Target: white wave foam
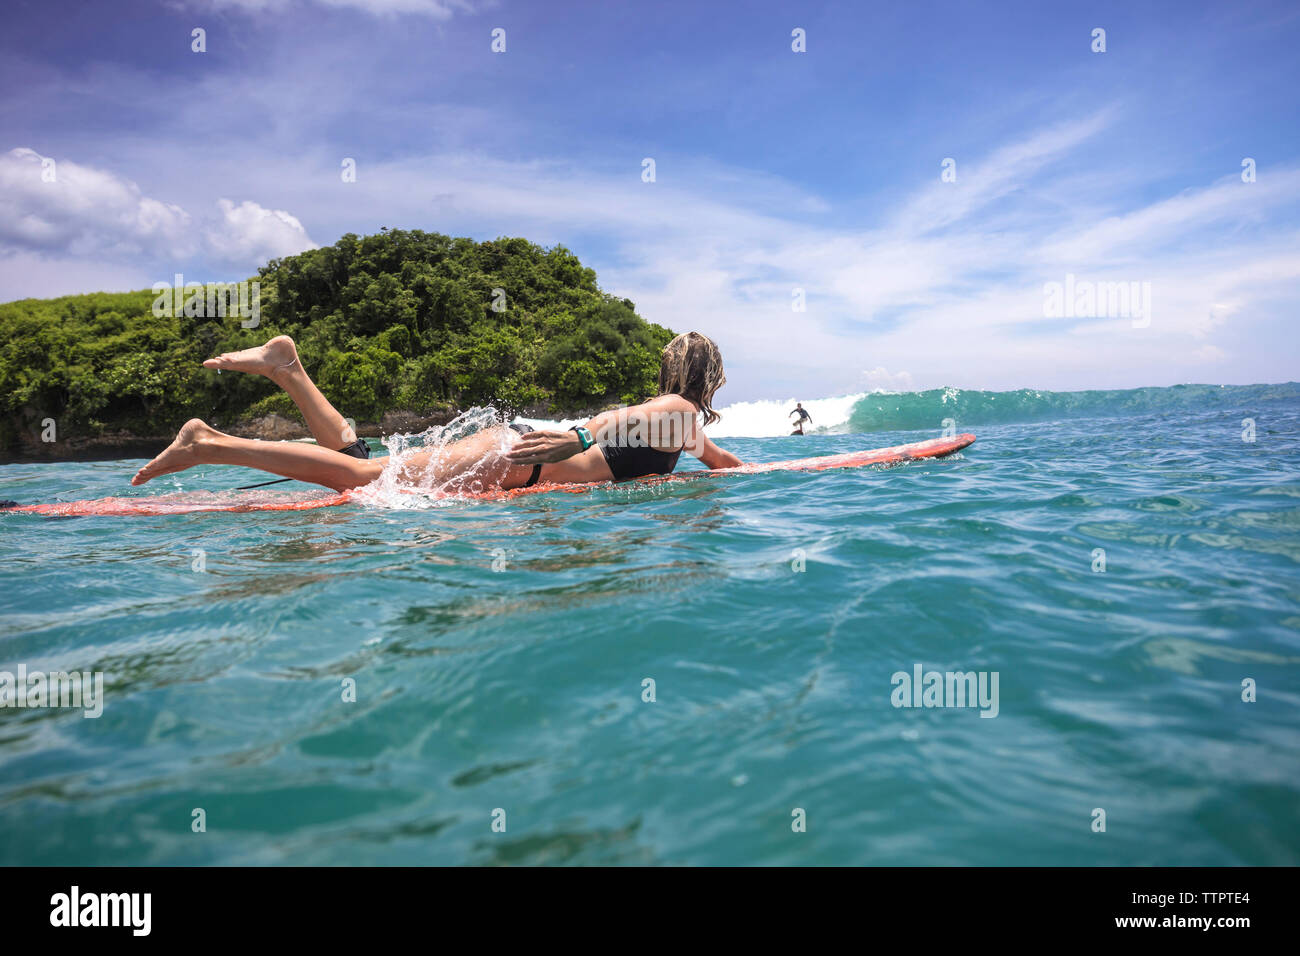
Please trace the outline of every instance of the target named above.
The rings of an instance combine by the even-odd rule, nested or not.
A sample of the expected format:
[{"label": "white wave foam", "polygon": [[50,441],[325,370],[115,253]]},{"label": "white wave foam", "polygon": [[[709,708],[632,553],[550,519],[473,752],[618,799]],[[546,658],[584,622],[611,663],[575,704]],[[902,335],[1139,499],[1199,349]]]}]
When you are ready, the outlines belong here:
[{"label": "white wave foam", "polygon": [[[723,420],[708,427],[709,437],[772,437],[788,435],[792,432],[795,419],[789,415],[799,400],[791,398],[784,400],[766,400],[737,403],[717,409]],[[804,429],[809,433],[838,431],[848,422],[852,409],[865,393],[802,401],[812,418],[812,425]],[[566,429],[587,420],[583,419],[553,421],[542,419],[518,419],[538,429]]]},{"label": "white wave foam", "polygon": [[[799,399],[791,398],[786,400],[767,400],[737,403],[718,409],[723,419],[708,428],[710,437],[773,437],[791,434],[796,419],[789,415]],[[853,408],[864,396],[864,392],[850,395],[804,400],[803,405],[813,420],[805,429],[808,433],[837,431],[847,424]]]}]

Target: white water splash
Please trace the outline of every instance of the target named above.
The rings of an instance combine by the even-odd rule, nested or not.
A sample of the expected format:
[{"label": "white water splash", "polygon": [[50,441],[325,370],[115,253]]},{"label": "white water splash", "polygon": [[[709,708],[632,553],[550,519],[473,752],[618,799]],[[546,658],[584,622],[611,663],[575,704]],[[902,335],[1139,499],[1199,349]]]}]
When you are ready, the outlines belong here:
[{"label": "white water splash", "polygon": [[[450,500],[483,493],[497,487],[497,482],[488,476],[501,468],[503,456],[519,438],[518,433],[506,427],[501,415],[494,407],[473,407],[443,426],[434,426],[419,433],[390,435],[382,440],[389,454],[389,461],[378,479],[354,493],[357,499],[371,505],[387,508],[426,508],[438,506]],[[470,470],[446,478],[448,449],[453,444],[489,430],[493,431],[487,448]]]}]

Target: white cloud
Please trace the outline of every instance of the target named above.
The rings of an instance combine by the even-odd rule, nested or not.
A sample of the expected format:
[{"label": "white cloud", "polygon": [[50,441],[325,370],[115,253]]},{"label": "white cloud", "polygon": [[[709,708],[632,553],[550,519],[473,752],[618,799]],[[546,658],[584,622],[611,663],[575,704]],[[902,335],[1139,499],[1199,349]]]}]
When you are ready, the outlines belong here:
[{"label": "white cloud", "polygon": [[1209,363],[1220,362],[1229,356],[1227,352],[1217,346],[1207,345],[1199,348],[1192,352],[1192,359]]},{"label": "white cloud", "polygon": [[190,216],[181,207],[145,196],[136,184],[114,174],[65,160],[44,165],[42,156],[29,148],[19,147],[0,156],[0,250],[33,250],[67,253],[78,256],[111,255],[127,256],[165,249],[192,251],[197,247]]},{"label": "white cloud", "polygon": [[878,367],[863,372],[863,381],[868,388],[889,391],[911,391],[914,387],[913,377],[910,372],[902,371],[895,373],[890,373],[885,367]]},{"label": "white cloud", "polygon": [[[435,154],[367,165],[357,183],[333,188],[324,217],[336,231],[372,231],[382,224],[477,236],[520,235],[544,244],[563,242],[596,268],[603,288],[634,300],[642,316],[678,330],[696,328],[719,339],[729,369],[728,403],[771,394],[833,394],[862,390],[861,369],[909,369],[913,386],[1099,388],[1198,380],[1283,380],[1289,345],[1277,340],[1277,303],[1300,292],[1300,238],[1281,211],[1300,200],[1300,181],[1291,170],[1274,169],[1269,190],[1244,185],[1224,199],[1222,182],[1137,201],[1118,191],[1079,197],[1077,176],[1058,176],[1057,166],[1103,126],[1093,118],[1009,145],[988,161],[966,163],[975,197],[938,201],[931,182],[905,187],[862,228],[810,213],[819,200],[770,176],[661,157],[659,182],[641,183],[637,163],[613,172],[537,160],[512,162],[477,154]],[[1153,318],[1149,328],[1134,328],[1132,320],[1056,320],[1045,316],[1043,283],[1063,280],[1067,272],[1094,282],[1152,282]],[[338,175],[325,157],[307,175],[273,163],[257,170],[252,186],[297,209],[321,202],[310,184]],[[1126,222],[1146,240],[1114,245],[1099,241],[1099,223]],[[792,311],[791,291],[806,289],[807,312]],[[1034,183],[1032,196],[1012,195],[1011,181]]]},{"label": "white cloud", "polygon": [[1280,169],[1254,183],[1242,183],[1239,177],[1233,176],[1206,188],[1188,190],[1174,197],[1157,201],[1138,209],[1118,214],[1058,237],[1034,254],[1038,259],[1089,262],[1110,260],[1132,256],[1135,247],[1141,252],[1160,244],[1177,243],[1189,237],[1200,239],[1193,230],[1218,223],[1251,222],[1261,219],[1270,207],[1296,198],[1300,193],[1300,170]]},{"label": "white cloud", "polygon": [[[1155,193],[1147,181],[1132,189],[1080,189],[1080,182],[1105,185],[1105,175],[1060,173],[1087,140],[1105,129],[1105,114],[1036,134],[960,165],[957,184],[940,184],[930,171],[897,189],[857,224],[806,190],[764,174],[661,156],[658,183],[641,183],[638,152],[623,170],[541,160],[509,161],[477,153],[445,152],[363,163],[356,183],[340,183],[336,156],[271,153],[240,175],[245,192],[268,204],[224,202],[206,245],[213,254],[247,258],[247,268],[314,245],[298,218],[277,210],[311,210],[312,231],[327,242],[343,232],[374,232],[381,225],[475,236],[520,235],[544,244],[563,242],[596,268],[603,288],[634,300],[642,316],[678,330],[697,328],[720,340],[729,369],[728,403],[775,394],[828,395],[862,390],[864,368],[882,376],[869,387],[1091,388],[1201,381],[1283,380],[1294,349],[1285,337],[1280,306],[1300,294],[1300,235],[1285,212],[1300,200],[1300,173],[1273,167],[1268,183],[1194,182],[1176,192]],[[1090,281],[1152,282],[1154,318],[1147,329],[1122,319],[1077,321],[1045,318],[1043,284],[1070,273]],[[173,193],[227,180],[219,156],[156,164],[159,189]],[[807,312],[792,311],[791,290],[806,289]]]},{"label": "white cloud", "polygon": [[956,162],[956,182],[941,182],[937,165],[933,177],[917,195],[905,203],[888,229],[912,235],[923,235],[951,225],[1025,188],[1026,184],[1052,161],[1058,159],[1104,129],[1110,118],[1110,112],[1103,111],[1083,119],[1059,124],[1002,147],[983,160],[969,160],[964,157],[952,157]]},{"label": "white cloud", "polygon": [[193,0],[185,6],[218,9],[239,9],[255,13],[280,12],[313,3],[327,7],[352,9],[378,16],[415,15],[444,20],[451,18],[456,12],[472,12],[473,6],[465,0]]},{"label": "white cloud", "polygon": [[[138,275],[143,267],[162,265],[180,270],[198,259],[233,269],[237,273],[250,273],[271,258],[295,254],[316,247],[298,219],[284,210],[264,208],[254,201],[217,200],[215,214],[195,215],[180,206],[144,195],[136,184],[113,173],[61,159],[49,166],[36,151],[22,146],[0,156],[0,257],[10,264],[0,275],[10,295],[44,295],[53,287],[63,292],[103,290],[104,277],[112,265]],[[82,287],[66,287],[74,276],[81,276]],[[47,264],[33,273],[31,263],[42,260]]]},{"label": "white cloud", "polygon": [[284,210],[269,210],[252,201],[245,201],[237,205],[229,199],[221,198],[217,204],[221,214],[221,223],[208,232],[207,243],[213,255],[221,261],[235,263],[261,262],[271,258],[293,255],[318,246],[308,236],[299,220]]}]

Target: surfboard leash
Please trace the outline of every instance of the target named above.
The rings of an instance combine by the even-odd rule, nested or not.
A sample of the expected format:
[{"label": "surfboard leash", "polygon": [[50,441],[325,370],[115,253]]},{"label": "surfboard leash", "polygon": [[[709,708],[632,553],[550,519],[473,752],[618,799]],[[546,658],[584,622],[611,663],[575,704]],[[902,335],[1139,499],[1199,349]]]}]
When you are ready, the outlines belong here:
[{"label": "surfboard leash", "polygon": [[240,486],[234,490],[249,490],[276,484],[296,480],[291,478],[282,478],[280,479],[272,480],[245,486]]}]

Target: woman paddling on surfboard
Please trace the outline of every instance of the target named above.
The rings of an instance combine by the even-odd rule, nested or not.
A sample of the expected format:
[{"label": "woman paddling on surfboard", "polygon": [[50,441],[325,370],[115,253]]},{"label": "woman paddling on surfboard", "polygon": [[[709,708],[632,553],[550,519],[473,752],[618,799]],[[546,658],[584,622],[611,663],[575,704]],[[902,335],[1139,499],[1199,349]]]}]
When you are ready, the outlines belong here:
[{"label": "woman paddling on surfboard", "polygon": [[[701,333],[691,332],[675,337],[662,352],[658,395],[643,404],[607,412],[569,430],[531,430],[527,425],[493,426],[445,447],[416,451],[401,458],[399,478],[418,486],[460,478],[504,489],[527,487],[543,481],[554,483],[593,483],[671,473],[684,449],[712,468],[734,467],[742,462],[706,437],[702,427],[720,419],[710,403],[726,378],[718,346]],[[369,449],[314,384],[299,361],[293,340],[280,335],[259,347],[225,354],[204,362],[205,367],[264,375],[285,390],[299,408],[317,444],[252,440],[229,436],[195,418],[184,425],[173,443],[132,477],[133,486],[199,465],[224,464],[250,467],[341,491],[361,487],[377,479],[390,463],[388,458],[369,459]],[[517,439],[504,453],[502,439]]]}]

